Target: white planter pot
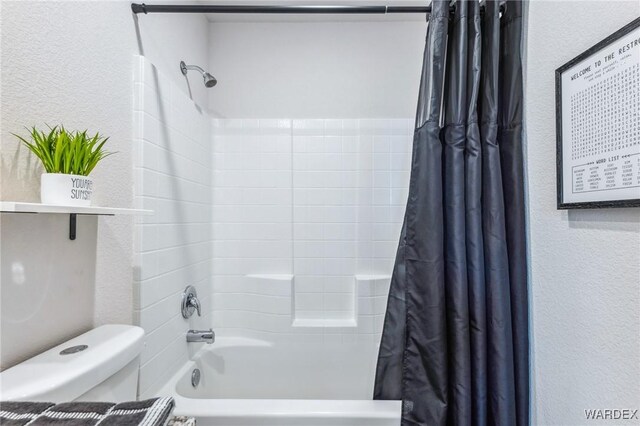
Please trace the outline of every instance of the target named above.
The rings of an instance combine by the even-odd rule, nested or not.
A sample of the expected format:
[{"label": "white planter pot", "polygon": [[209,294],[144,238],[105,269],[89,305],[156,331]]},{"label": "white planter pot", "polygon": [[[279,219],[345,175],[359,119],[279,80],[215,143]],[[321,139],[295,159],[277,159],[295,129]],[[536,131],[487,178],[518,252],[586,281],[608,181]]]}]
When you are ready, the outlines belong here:
[{"label": "white planter pot", "polygon": [[55,173],[46,173],[41,175],[41,202],[45,204],[75,206],[91,206],[91,197],[93,190],[93,180],[86,176]]}]

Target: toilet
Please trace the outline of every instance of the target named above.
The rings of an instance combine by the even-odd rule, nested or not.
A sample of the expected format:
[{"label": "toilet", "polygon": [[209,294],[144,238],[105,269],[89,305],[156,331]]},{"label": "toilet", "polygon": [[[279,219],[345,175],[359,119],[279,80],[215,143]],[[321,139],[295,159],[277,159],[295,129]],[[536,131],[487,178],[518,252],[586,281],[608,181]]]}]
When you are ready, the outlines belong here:
[{"label": "toilet", "polygon": [[144,331],[141,327],[126,325],[102,325],[0,373],[0,401],[42,401],[57,403],[71,401],[93,401],[116,402],[132,401],[136,399],[139,367],[139,356],[143,347]]}]

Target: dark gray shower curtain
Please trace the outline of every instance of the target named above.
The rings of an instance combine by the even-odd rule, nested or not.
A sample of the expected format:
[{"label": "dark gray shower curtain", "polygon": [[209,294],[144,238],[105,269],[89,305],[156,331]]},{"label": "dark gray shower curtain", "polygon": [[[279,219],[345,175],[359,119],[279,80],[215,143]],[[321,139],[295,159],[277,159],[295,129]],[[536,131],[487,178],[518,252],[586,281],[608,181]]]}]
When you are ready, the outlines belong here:
[{"label": "dark gray shower curtain", "polygon": [[521,46],[522,42],[522,2],[509,0],[501,18],[498,2],[488,0],[482,13],[477,1],[457,0],[454,15],[449,15],[449,1],[433,0],[425,48],[414,139],[409,196],[392,278],[377,367],[374,399],[402,399],[402,425],[490,425],[521,426],[529,424],[528,318],[522,130],[523,94]]}]

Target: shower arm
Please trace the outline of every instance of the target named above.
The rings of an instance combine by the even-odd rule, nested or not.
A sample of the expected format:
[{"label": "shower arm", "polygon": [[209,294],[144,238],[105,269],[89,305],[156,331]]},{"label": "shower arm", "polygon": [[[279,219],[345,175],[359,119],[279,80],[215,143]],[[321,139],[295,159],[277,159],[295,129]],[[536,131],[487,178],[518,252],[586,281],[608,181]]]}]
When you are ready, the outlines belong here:
[{"label": "shower arm", "polygon": [[206,71],[200,67],[196,65],[187,65],[183,62],[181,62],[180,67],[183,75],[187,75],[187,71],[190,70],[196,70],[200,72],[200,73],[204,75]]}]

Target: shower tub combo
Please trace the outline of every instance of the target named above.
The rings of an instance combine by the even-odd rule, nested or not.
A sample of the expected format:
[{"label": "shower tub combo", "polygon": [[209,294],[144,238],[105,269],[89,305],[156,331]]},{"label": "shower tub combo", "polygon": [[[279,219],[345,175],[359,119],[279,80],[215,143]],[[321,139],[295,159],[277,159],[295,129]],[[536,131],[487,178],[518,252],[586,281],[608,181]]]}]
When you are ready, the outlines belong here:
[{"label": "shower tub combo", "polygon": [[[146,58],[138,55],[134,83],[136,206],[157,212],[136,222],[137,295],[135,309],[148,338],[141,356],[139,397],[174,396],[176,415],[196,416],[199,425],[232,426],[399,426],[401,401],[372,401],[377,356],[389,285],[408,189],[413,119],[274,120],[212,119],[173,80],[157,70]],[[185,320],[177,309],[185,284],[196,287],[203,314]],[[212,329],[218,336],[212,345],[184,341],[186,329]],[[206,88],[215,86],[216,79],[198,66],[182,64],[180,72],[198,71]]]},{"label": "shower tub combo", "polygon": [[[192,346],[196,351],[190,358],[156,394],[165,396],[170,395],[176,399],[176,414],[196,417],[199,425],[228,426],[398,426],[400,422],[401,401],[372,401],[379,340],[389,282],[389,276],[360,276],[355,277],[354,316],[351,320],[337,321],[291,320],[289,313],[282,316],[285,333],[267,332],[240,332],[221,329],[221,334],[212,345]],[[266,299],[260,298],[262,310],[276,311],[275,298],[282,297],[285,305],[291,303],[292,276],[253,276],[248,278],[246,290],[269,289],[272,296]],[[218,293],[218,299],[224,300],[224,293]],[[229,287],[237,291],[238,285]]]},{"label": "shower tub combo", "polygon": [[[371,401],[377,344],[372,341],[365,344],[361,342],[330,346],[320,343],[271,343],[251,338],[221,337],[213,344],[204,347],[172,377],[159,394],[173,396],[176,401],[175,415],[195,416],[199,425],[227,426],[399,426],[401,401]],[[194,377],[196,368],[200,376],[199,383],[195,384]]]}]

